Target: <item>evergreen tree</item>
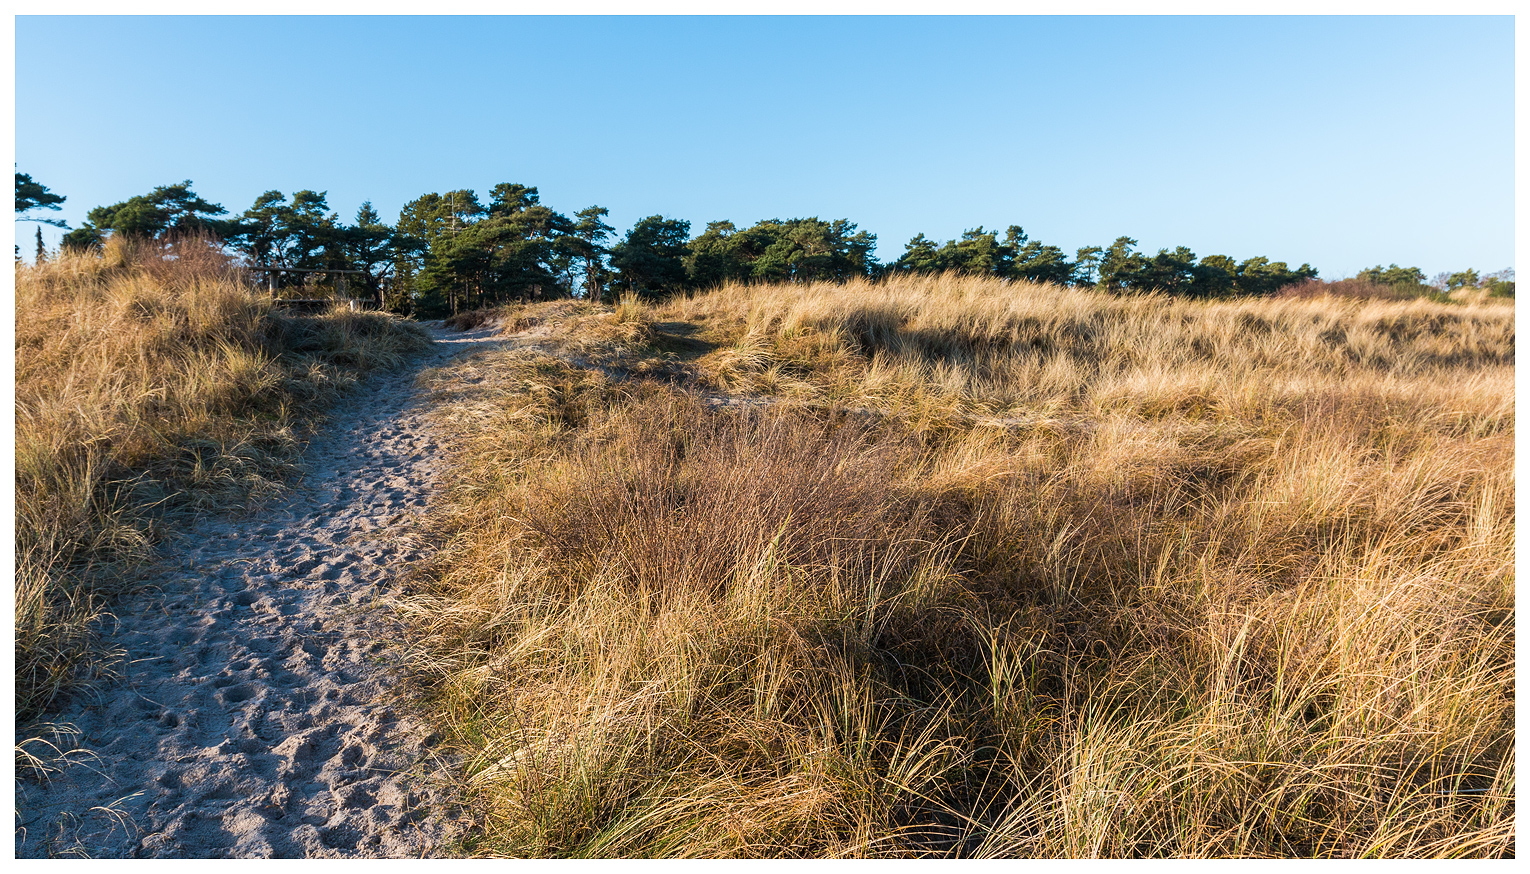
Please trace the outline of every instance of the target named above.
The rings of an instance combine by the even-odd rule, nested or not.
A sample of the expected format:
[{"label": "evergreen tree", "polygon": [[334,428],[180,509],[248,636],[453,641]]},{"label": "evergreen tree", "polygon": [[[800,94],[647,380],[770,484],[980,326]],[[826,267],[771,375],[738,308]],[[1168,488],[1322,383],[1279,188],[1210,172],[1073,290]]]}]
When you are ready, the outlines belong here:
[{"label": "evergreen tree", "polygon": [[1192,270],[1193,283],[1202,297],[1218,297],[1233,293],[1236,289],[1239,276],[1237,262],[1233,258],[1223,255],[1209,255],[1201,258]]},{"label": "evergreen tree", "polygon": [[856,233],[854,224],[844,219],[828,222],[812,217],[785,221],[773,220],[756,224],[754,238],[767,235],[774,239],[751,262],[751,276],[764,281],[827,281],[842,282],[856,276],[867,276],[876,265],[871,253],[875,246],[875,236],[865,232]]},{"label": "evergreen tree", "polygon": [[280,254],[283,250],[285,217],[287,207],[285,195],[278,191],[267,191],[259,196],[251,206],[235,220],[236,228],[229,238],[230,245],[243,254],[252,265],[291,266],[283,263]]},{"label": "evergreen tree", "polygon": [[1366,280],[1378,284],[1393,286],[1411,290],[1424,284],[1424,272],[1419,268],[1415,267],[1403,268],[1394,263],[1386,268],[1378,266],[1362,270],[1357,273],[1357,278]]},{"label": "evergreen tree", "polygon": [[423,246],[403,245],[396,270],[400,283],[406,285],[415,310],[422,314],[452,314],[464,307],[492,305],[506,300],[554,297],[571,292],[573,265],[581,251],[571,239],[575,225],[568,218],[541,204],[537,188],[504,182],[490,190],[491,202],[485,207],[471,190],[424,195],[404,207],[396,233],[400,240],[423,240]]},{"label": "evergreen tree", "polygon": [[1097,246],[1085,246],[1076,250],[1074,269],[1069,283],[1090,287],[1096,283],[1104,249]]},{"label": "evergreen tree", "polygon": [[1006,274],[1014,254],[1013,249],[1002,244],[997,239],[996,232],[986,231],[980,226],[974,229],[964,231],[960,239],[947,242],[940,250],[942,269],[975,276],[1002,276]]},{"label": "evergreen tree", "polygon": [[1152,258],[1134,251],[1136,240],[1122,236],[1103,252],[1099,269],[1099,284],[1112,291],[1164,292],[1175,295],[1206,298],[1232,294],[1247,295],[1268,295],[1286,286],[1317,276],[1317,270],[1306,263],[1294,271],[1284,262],[1274,262],[1261,255],[1238,263],[1226,256],[1208,256],[1197,261],[1193,252],[1184,246],[1160,250]]},{"label": "evergreen tree", "polygon": [[1000,275],[1036,282],[1048,282],[1061,285],[1073,282],[1078,265],[1068,261],[1063,250],[1056,246],[1044,245],[1038,241],[1029,239],[1021,227],[1012,225],[1007,229],[1005,241],[1000,248],[1008,263],[1006,268],[1002,263]]},{"label": "evergreen tree", "polygon": [[740,232],[730,221],[710,222],[706,231],[690,243],[685,265],[690,284],[698,288],[714,287],[726,281],[844,281],[853,277],[871,275],[879,268],[872,253],[876,243],[876,235],[856,230],[855,224],[843,218],[829,222],[811,217],[785,220],[764,220]]},{"label": "evergreen tree", "polygon": [[107,233],[161,241],[186,233],[206,233],[221,237],[227,236],[233,229],[230,224],[213,218],[227,213],[223,207],[205,200],[192,191],[190,179],[177,184],[157,187],[149,194],[136,196],[118,204],[93,208],[87,215],[87,223],[64,237],[63,245],[73,248],[99,245]]},{"label": "evergreen tree", "polygon": [[45,186],[34,181],[29,174],[16,173],[16,205],[17,221],[32,221],[67,229],[67,224],[60,219],[34,217],[25,214],[35,209],[59,210],[67,198],[52,192]]},{"label": "evergreen tree", "polygon": [[[250,208],[233,220],[225,223],[227,244],[253,265],[311,270],[328,269],[351,269],[353,235],[341,226],[337,215],[327,205],[327,193],[304,190],[293,193],[290,203],[282,192],[273,190],[260,194]],[[303,274],[282,272],[275,275],[277,286],[304,285],[310,280]],[[363,283],[375,300],[378,292],[374,286]]]},{"label": "evergreen tree", "polygon": [[747,281],[750,275],[750,264],[740,250],[737,228],[730,220],[709,222],[705,231],[690,243],[688,253],[683,260],[689,283],[694,288],[713,288],[729,281]]},{"label": "evergreen tree", "polygon": [[909,240],[905,247],[905,252],[889,268],[892,272],[915,273],[924,273],[939,272],[947,268],[939,248],[921,232]]},{"label": "evergreen tree", "polygon": [[951,271],[967,275],[1024,279],[1030,281],[1064,283],[1072,281],[1075,268],[1060,248],[1031,240],[1020,226],[1011,225],[1006,230],[1003,240],[999,239],[996,231],[985,230],[982,226],[965,231],[959,239],[949,241],[938,247],[921,233],[907,243],[905,254],[889,268],[894,272],[930,273]]},{"label": "evergreen tree", "polygon": [[[1234,286],[1235,293],[1249,295],[1269,295],[1289,285],[1317,277],[1318,270],[1305,263],[1295,270],[1291,270],[1285,262],[1273,262],[1263,256],[1256,256],[1239,264],[1237,279]],[[1416,271],[1418,281],[1414,284],[1421,287],[1422,271]]]},{"label": "evergreen tree", "polygon": [[1111,291],[1121,290],[1131,286],[1131,281],[1141,266],[1141,256],[1134,251],[1137,241],[1122,235],[1103,251],[1098,269],[1099,284]]},{"label": "evergreen tree", "polygon": [[475,192],[468,189],[448,191],[444,194],[431,193],[422,195],[404,206],[396,227],[397,231],[422,240],[429,246],[433,247],[443,238],[452,236],[487,214],[488,210],[480,203]]},{"label": "evergreen tree", "polygon": [[401,294],[409,299],[411,311],[424,316],[455,314],[466,290],[461,278],[453,275],[441,262],[454,237],[487,213],[474,191],[463,189],[440,194],[430,193],[420,196],[403,207],[395,230],[399,244],[396,248],[395,276]]},{"label": "evergreen tree", "polygon": [[1445,290],[1452,291],[1463,288],[1474,288],[1478,286],[1481,280],[1475,268],[1464,271],[1446,274],[1442,284]]},{"label": "evergreen tree", "polygon": [[1196,265],[1196,255],[1186,247],[1180,246],[1172,250],[1162,249],[1152,258],[1143,258],[1139,263],[1136,273],[1131,279],[1131,284],[1134,288],[1194,296],[1200,296],[1193,286],[1193,270]]},{"label": "evergreen tree", "polygon": [[349,268],[361,271],[361,283],[379,308],[388,306],[384,288],[391,278],[395,264],[394,237],[393,229],[383,222],[369,200],[365,201],[358,210],[354,226],[341,229],[342,245]]},{"label": "evergreen tree", "polygon": [[606,268],[605,260],[610,251],[604,243],[615,230],[602,219],[610,213],[605,207],[591,206],[575,213],[576,220],[567,238],[569,250],[582,265],[581,288],[586,299],[597,303],[601,302],[604,288],[610,277],[610,271]]},{"label": "evergreen tree", "polygon": [[687,220],[669,219],[656,215],[640,219],[626,235],[625,239],[611,249],[610,263],[619,273],[620,279],[631,292],[650,297],[673,293],[682,289],[686,281],[684,258],[689,253],[688,238],[690,224]]}]

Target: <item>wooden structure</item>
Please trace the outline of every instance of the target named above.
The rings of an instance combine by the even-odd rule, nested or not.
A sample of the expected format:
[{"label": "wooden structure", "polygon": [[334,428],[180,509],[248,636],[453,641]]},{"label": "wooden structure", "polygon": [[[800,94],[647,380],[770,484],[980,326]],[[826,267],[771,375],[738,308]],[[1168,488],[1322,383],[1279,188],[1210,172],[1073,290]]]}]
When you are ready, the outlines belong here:
[{"label": "wooden structure", "polygon": [[[352,311],[376,302],[350,297],[347,275],[360,274],[364,271],[324,268],[292,268],[255,265],[245,268],[252,272],[261,272],[266,274],[265,284],[275,303],[280,306],[307,311],[319,310],[335,303],[345,302]],[[278,298],[277,277],[281,272],[304,275],[321,274],[333,274],[337,276],[336,288],[337,296],[333,298]]]}]

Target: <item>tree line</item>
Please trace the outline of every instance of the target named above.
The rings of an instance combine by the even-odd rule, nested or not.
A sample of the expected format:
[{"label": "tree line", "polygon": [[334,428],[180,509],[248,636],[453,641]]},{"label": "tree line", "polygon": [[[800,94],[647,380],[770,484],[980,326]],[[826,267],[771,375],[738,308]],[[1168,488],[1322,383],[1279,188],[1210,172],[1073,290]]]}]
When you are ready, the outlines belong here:
[{"label": "tree line", "polygon": [[[567,216],[543,204],[536,187],[510,183],[495,185],[484,199],[471,189],[426,193],[407,203],[390,226],[367,201],[348,224],[329,207],[325,191],[265,192],[237,215],[196,195],[189,180],[90,211],[84,224],[64,235],[64,249],[99,247],[111,235],[163,240],[190,233],[211,236],[251,266],[291,269],[272,276],[277,287],[299,286],[313,270],[352,270],[363,294],[387,310],[429,318],[510,301],[574,297],[601,301],[626,293],[652,298],[714,287],[725,282],[799,282],[947,272],[1099,288],[1117,292],[1158,291],[1199,298],[1268,294],[1318,275],[1308,263],[1295,268],[1259,255],[1241,260],[1222,255],[1197,256],[1185,246],[1142,253],[1136,240],[1122,235],[1108,246],[1085,246],[1071,253],[1031,238],[1016,224],[1002,232],[979,227],[943,243],[916,234],[896,260],[883,264],[875,258],[876,236],[846,219],[768,219],[742,229],[730,221],[714,221],[693,238],[689,221],[656,215],[642,218],[621,236],[605,221],[609,210],[593,205]],[[56,207],[64,200],[18,172],[17,211]],[[1421,271],[1376,267],[1377,281],[1422,281]],[[1451,275],[1450,282],[1477,284],[1482,278],[1471,271]]]}]

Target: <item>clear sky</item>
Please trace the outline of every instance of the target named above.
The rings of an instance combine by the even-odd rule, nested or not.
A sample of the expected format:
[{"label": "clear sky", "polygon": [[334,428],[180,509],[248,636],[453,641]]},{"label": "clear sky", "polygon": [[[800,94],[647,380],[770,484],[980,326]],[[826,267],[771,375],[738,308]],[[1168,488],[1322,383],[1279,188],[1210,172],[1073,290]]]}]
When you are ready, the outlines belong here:
[{"label": "clear sky", "polygon": [[[708,221],[804,217],[847,218],[879,236],[879,257],[891,261],[916,232],[944,241],[969,228],[1021,224],[1033,238],[1072,250],[1130,235],[1148,252],[1184,244],[1195,252],[1313,263],[1329,279],[1390,262],[1437,271],[1514,266],[1514,23],[1512,17],[937,17],[681,18],[23,17],[16,18],[16,167],[69,199],[59,216],[77,226],[89,209],[188,178],[200,194],[238,213],[265,190],[320,189],[347,222],[367,199],[391,222],[403,204],[423,193],[512,182],[538,186],[544,203],[566,213],[597,203],[621,232],[646,214],[688,219],[698,234]],[[17,242],[30,253],[34,224],[17,224]]]}]

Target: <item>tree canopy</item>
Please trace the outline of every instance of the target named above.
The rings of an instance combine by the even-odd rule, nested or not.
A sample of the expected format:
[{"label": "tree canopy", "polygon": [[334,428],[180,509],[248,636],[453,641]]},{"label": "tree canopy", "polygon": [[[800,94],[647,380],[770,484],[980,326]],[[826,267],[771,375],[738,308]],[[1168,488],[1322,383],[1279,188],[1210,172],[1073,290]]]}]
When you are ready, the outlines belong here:
[{"label": "tree canopy", "polygon": [[631,291],[644,296],[656,296],[681,290],[685,287],[687,276],[684,260],[689,251],[690,222],[654,215],[640,219],[621,241],[611,249],[610,261],[618,274],[618,282]]},{"label": "tree canopy", "polygon": [[16,211],[18,221],[31,221],[67,229],[67,224],[60,219],[41,217],[27,214],[34,210],[41,209],[57,211],[68,198],[51,192],[46,186],[34,181],[30,175],[17,172],[15,176],[16,182]]},{"label": "tree canopy", "polygon": [[289,202],[282,192],[273,190],[261,194],[251,207],[234,220],[225,224],[227,242],[253,264],[277,267],[312,269],[326,268],[339,269],[346,264],[344,231],[327,202],[327,193],[302,190],[294,193]]},{"label": "tree canopy", "polygon": [[455,312],[462,307],[485,306],[506,301],[556,297],[572,293],[577,261],[585,261],[585,276],[604,252],[596,252],[600,236],[598,216],[584,218],[582,226],[541,203],[537,187],[502,182],[490,190],[490,203],[483,205],[475,191],[467,189],[421,195],[402,209],[396,232],[395,280],[412,310],[425,314]]},{"label": "tree canopy", "polygon": [[[252,266],[358,271],[366,296],[389,310],[429,317],[510,301],[576,296],[599,302],[624,291],[653,298],[705,289],[727,282],[837,282],[902,274],[952,273],[1097,288],[1117,293],[1161,292],[1198,298],[1269,294],[1317,275],[1306,262],[1295,268],[1264,256],[1197,255],[1185,245],[1142,253],[1135,238],[1122,235],[1106,246],[1083,246],[1071,254],[1033,238],[1018,224],[999,231],[977,226],[946,242],[916,234],[898,258],[884,265],[874,257],[877,238],[847,219],[765,219],[743,228],[729,220],[713,220],[692,238],[690,221],[658,215],[642,217],[620,237],[607,221],[609,209],[593,205],[568,216],[544,204],[536,187],[507,181],[492,187],[485,198],[470,188],[422,194],[404,205],[391,227],[367,201],[348,225],[330,208],[325,191],[266,191],[237,217],[195,194],[189,180],[90,211],[86,223],[63,238],[66,246],[94,246],[111,234],[162,240],[191,231],[215,235]],[[1442,290],[1475,287],[1513,296],[1512,272],[1483,276],[1471,270],[1439,275],[1434,284]],[[17,213],[56,208],[65,199],[17,172]],[[1385,284],[1422,288],[1423,272],[1394,264],[1361,270],[1361,278]]]},{"label": "tree canopy", "polygon": [[592,206],[575,213],[576,220],[565,243],[579,272],[578,286],[583,292],[586,299],[598,302],[602,299],[602,292],[614,276],[606,265],[610,250],[605,244],[615,229],[603,221],[610,211],[601,206]]},{"label": "tree canopy", "polygon": [[877,266],[873,253],[877,238],[866,232],[856,232],[856,225],[843,218],[829,223],[815,217],[784,220],[764,220],[740,232],[730,220],[709,222],[706,231],[689,243],[689,250],[681,256],[688,285],[693,288],[710,288],[727,281],[844,281],[854,277],[871,275]]},{"label": "tree canopy", "polygon": [[223,207],[205,200],[192,191],[190,179],[180,183],[157,187],[149,194],[136,196],[120,203],[97,207],[88,212],[86,224],[64,236],[63,243],[66,247],[86,247],[100,244],[106,232],[162,241],[171,235],[197,232],[222,237],[228,236],[229,226],[211,217],[227,213]]},{"label": "tree canopy", "polygon": [[1162,291],[1172,294],[1200,297],[1266,293],[1316,275],[1318,271],[1306,264],[1292,271],[1285,262],[1273,262],[1261,256],[1240,262],[1219,254],[1198,259],[1190,249],[1182,246],[1150,256],[1136,250],[1137,239],[1120,236],[1108,247],[1081,247],[1070,262],[1062,249],[1030,238],[1020,226],[1010,225],[1001,240],[996,232],[979,227],[965,232],[959,239],[939,244],[920,234],[909,241],[902,256],[886,268],[891,273],[928,273],[949,272],[1068,285],[1096,286],[1115,292]]}]

